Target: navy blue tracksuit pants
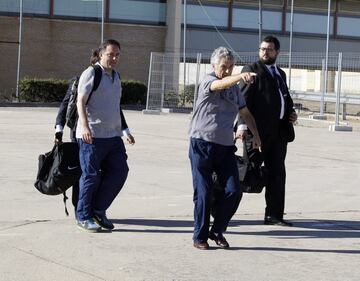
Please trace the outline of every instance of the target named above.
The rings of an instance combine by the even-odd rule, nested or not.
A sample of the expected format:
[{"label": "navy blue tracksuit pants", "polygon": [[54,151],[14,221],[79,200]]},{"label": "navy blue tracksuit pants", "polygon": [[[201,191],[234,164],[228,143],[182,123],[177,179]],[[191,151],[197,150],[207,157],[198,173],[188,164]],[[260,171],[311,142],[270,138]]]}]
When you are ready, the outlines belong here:
[{"label": "navy blue tracksuit pants", "polygon": [[236,146],[225,146],[209,142],[200,139],[190,138],[189,156],[192,170],[194,193],[193,197],[194,207],[194,231],[193,240],[197,242],[204,242],[208,240],[209,233],[211,205],[213,193],[213,183],[212,174],[216,171],[220,185],[224,187],[224,193],[217,200],[216,212],[214,214],[214,221],[211,230],[216,233],[221,233],[225,232],[230,220],[235,213],[239,205],[242,196],[239,177],[235,156]]},{"label": "navy blue tracksuit pants", "polygon": [[78,139],[80,153],[80,162],[82,173],[80,180],[79,200],[77,207],[77,219],[82,221],[92,218],[94,210],[104,214],[118,194],[124,185],[128,173],[127,156],[124,144],[120,136],[111,138],[93,138],[92,144],[85,143],[82,139]]}]

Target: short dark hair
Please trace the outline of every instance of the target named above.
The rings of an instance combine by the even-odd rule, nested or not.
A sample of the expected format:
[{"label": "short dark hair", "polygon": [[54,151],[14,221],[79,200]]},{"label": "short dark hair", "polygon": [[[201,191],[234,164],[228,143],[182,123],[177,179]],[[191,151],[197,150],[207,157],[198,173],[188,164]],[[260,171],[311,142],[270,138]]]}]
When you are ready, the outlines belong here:
[{"label": "short dark hair", "polygon": [[108,39],[103,42],[102,43],[99,47],[99,51],[105,50],[108,45],[114,45],[118,47],[120,50],[121,48],[120,43],[116,40],[112,39]]},{"label": "short dark hair", "polygon": [[100,53],[101,53],[106,49],[108,45],[114,45],[121,49],[120,43],[116,40],[112,39],[108,39],[101,43],[101,44],[98,49],[92,50],[92,53],[90,59],[90,64],[92,65],[100,61]]},{"label": "short dark hair", "polygon": [[279,40],[274,36],[271,35],[264,37],[262,41],[263,42],[269,43],[273,43],[276,51],[278,51],[280,48],[280,44]]}]

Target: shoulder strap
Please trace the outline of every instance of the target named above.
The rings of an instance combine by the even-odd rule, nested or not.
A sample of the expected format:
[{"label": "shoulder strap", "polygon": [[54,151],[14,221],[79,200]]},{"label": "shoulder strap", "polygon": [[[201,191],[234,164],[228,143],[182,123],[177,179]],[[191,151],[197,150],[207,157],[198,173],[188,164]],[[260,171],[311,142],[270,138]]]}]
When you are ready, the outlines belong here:
[{"label": "shoulder strap", "polygon": [[66,202],[66,201],[68,198],[66,195],[66,191],[64,191],[63,194],[63,200],[65,208],[65,212],[66,216],[69,216],[69,213],[67,209]]},{"label": "shoulder strap", "polygon": [[86,105],[87,105],[90,99],[93,92],[96,91],[100,83],[102,75],[102,68],[98,65],[96,64],[91,66],[94,68],[95,74],[94,79],[94,83],[93,88],[89,95],[88,100],[87,98]]}]

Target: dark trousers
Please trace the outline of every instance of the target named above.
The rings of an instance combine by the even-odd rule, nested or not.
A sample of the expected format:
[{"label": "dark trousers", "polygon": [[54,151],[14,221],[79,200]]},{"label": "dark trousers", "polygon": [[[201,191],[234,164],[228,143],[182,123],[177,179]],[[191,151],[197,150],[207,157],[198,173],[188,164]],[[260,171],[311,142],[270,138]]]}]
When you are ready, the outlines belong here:
[{"label": "dark trousers", "polygon": [[216,171],[220,185],[224,187],[224,192],[221,196],[221,198],[217,198],[216,212],[213,212],[214,216],[214,220],[211,231],[218,233],[225,232],[230,220],[237,210],[241,197],[241,192],[239,176],[235,156],[236,146],[225,146],[208,142],[200,139],[190,138],[189,156],[191,164],[194,192],[193,196],[194,208],[194,229],[193,240],[199,242],[207,241],[209,235],[210,217],[211,207],[213,192],[213,183],[212,174]]},{"label": "dark trousers", "polygon": [[112,138],[94,138],[92,144],[87,144],[81,139],[78,140],[80,152],[80,162],[82,173],[80,180],[79,200],[77,207],[77,218],[80,220],[86,220],[92,218],[94,210],[104,214],[124,185],[128,172],[127,157],[124,144],[120,137]]},{"label": "dark trousers", "polygon": [[[284,210],[285,204],[285,184],[286,178],[285,161],[287,150],[287,141],[279,136],[277,137],[273,137],[263,141],[261,146],[262,152],[264,159],[264,163],[267,168],[269,172],[269,181],[266,187],[265,196],[266,205],[265,212],[265,216],[272,216],[278,219],[283,219]],[[247,145],[250,145],[249,141],[247,141]]]}]

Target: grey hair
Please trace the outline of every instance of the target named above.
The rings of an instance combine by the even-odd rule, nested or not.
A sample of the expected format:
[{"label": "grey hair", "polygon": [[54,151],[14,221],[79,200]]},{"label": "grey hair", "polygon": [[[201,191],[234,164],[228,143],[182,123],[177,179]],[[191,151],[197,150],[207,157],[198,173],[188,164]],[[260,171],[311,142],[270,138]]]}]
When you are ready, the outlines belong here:
[{"label": "grey hair", "polygon": [[219,64],[220,60],[223,58],[227,59],[225,60],[228,61],[232,61],[235,63],[236,61],[234,56],[231,50],[230,50],[225,47],[218,47],[218,48],[214,50],[211,56],[211,64]]}]

